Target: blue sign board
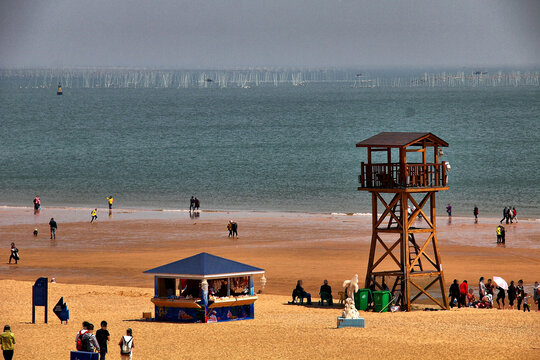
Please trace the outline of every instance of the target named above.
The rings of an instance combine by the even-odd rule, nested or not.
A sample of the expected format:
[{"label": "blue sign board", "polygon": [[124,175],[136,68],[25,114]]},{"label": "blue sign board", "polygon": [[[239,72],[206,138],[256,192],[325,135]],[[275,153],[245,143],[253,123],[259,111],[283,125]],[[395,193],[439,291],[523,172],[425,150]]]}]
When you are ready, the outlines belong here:
[{"label": "blue sign board", "polygon": [[35,323],[35,306],[44,306],[45,308],[44,315],[45,319],[45,323],[47,323],[48,301],[48,278],[42,277],[37,279],[32,289],[32,323]]},{"label": "blue sign board", "polygon": [[70,360],[98,360],[99,358],[99,353],[86,352],[80,351],[71,351],[70,356]]}]

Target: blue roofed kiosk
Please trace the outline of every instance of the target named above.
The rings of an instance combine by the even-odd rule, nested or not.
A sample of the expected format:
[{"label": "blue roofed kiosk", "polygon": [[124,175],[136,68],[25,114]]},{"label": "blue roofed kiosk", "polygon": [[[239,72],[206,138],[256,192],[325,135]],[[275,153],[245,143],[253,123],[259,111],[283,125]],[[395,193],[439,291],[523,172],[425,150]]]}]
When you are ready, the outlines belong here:
[{"label": "blue roofed kiosk", "polygon": [[154,275],[155,283],[155,295],[151,300],[155,305],[155,320],[160,321],[185,322],[218,322],[250,319],[254,319],[254,303],[257,299],[254,290],[254,274],[264,274],[264,269],[255,267],[206,253],[201,253],[190,257],[145,271],[146,274]]}]

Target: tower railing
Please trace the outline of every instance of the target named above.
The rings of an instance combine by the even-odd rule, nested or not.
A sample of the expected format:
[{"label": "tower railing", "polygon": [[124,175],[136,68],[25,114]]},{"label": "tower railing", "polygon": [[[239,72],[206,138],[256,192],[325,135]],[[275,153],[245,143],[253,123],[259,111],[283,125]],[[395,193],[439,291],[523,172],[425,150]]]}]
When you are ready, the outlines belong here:
[{"label": "tower railing", "polygon": [[399,163],[386,163],[366,164],[361,162],[361,173],[359,177],[360,188],[426,188],[447,187],[447,178],[446,167],[444,163],[433,163],[429,164],[417,163],[413,163],[403,166]]}]

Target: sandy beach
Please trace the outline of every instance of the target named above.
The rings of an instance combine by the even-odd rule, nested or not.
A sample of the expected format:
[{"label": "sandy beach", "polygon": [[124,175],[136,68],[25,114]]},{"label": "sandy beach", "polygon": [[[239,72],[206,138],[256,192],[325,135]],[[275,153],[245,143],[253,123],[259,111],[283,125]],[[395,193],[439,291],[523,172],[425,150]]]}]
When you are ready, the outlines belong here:
[{"label": "sandy beach", "polygon": [[[96,324],[107,319],[114,344],[128,326],[133,328],[136,341],[135,359],[168,359],[216,357],[239,358],[254,356],[265,358],[295,358],[302,356],[313,358],[350,358],[369,353],[372,358],[402,358],[425,357],[456,358],[489,356],[496,358],[516,357],[525,359],[539,356],[540,348],[537,343],[539,312],[462,309],[448,311],[383,314],[364,313],[366,329],[336,329],[336,319],[341,310],[285,305],[297,279],[303,279],[305,288],[318,300],[318,288],[327,278],[336,295],[342,282],[357,272],[362,280],[365,275],[371,227],[369,216],[280,213],[203,212],[196,219],[183,212],[152,212],[116,211],[110,219],[102,209],[97,223],[73,215],[70,209],[47,209],[36,218],[30,209],[2,209],[3,224],[8,216],[18,220],[0,227],[6,260],[0,265],[0,317],[2,322],[10,324],[17,337],[16,359],[65,358],[74,345],[73,336],[84,319]],[[166,324],[138,321],[143,311],[152,311],[153,277],[141,273],[145,270],[190,256],[204,251],[266,269],[267,285],[256,304],[254,320],[215,324]],[[469,218],[448,218],[440,216],[438,220],[438,234],[447,287],[453,279],[466,280],[476,290],[479,277],[501,276],[508,281],[523,279],[527,288],[540,279],[540,222],[532,220],[507,225],[507,246],[499,248],[495,243],[495,229],[499,219],[481,219],[477,225]],[[37,325],[31,325],[31,285],[39,276],[56,277],[57,283],[49,286],[51,308],[62,295],[71,311],[70,325],[61,325],[50,309],[49,325],[42,324],[42,311]],[[21,262],[17,265],[8,265],[9,245],[13,240],[20,250]],[[228,239],[225,226],[229,218],[239,223],[239,239]],[[48,221],[52,215],[60,222],[56,240],[49,240]],[[111,359],[119,358],[116,345],[112,345]],[[34,228],[39,230],[38,238],[31,235]],[[261,285],[256,281],[256,291]]]}]

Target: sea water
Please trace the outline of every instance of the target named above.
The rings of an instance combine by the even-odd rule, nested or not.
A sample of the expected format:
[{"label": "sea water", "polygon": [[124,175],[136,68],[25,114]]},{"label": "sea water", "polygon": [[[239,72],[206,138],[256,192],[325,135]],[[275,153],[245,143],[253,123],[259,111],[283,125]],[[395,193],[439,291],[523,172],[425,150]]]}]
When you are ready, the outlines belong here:
[{"label": "sea water", "polygon": [[400,87],[356,88],[345,82],[306,83],[301,86],[288,86],[172,88],[64,88],[64,95],[56,96],[56,88],[19,88],[4,79],[0,83],[0,205],[31,206],[34,195],[40,195],[44,206],[103,206],[107,195],[114,195],[117,207],[151,209],[186,209],[192,194],[199,198],[203,209],[357,213],[370,211],[371,201],[368,193],[357,191],[360,163],[367,160],[366,150],[354,147],[356,143],[383,131],[431,132],[449,143],[442,160],[450,162],[449,191],[440,192],[437,199],[438,211],[443,212],[447,202],[453,205],[454,213],[470,215],[475,204],[483,215],[499,215],[504,206],[516,206],[521,218],[539,218],[540,90],[538,86],[462,88],[420,88]]}]

